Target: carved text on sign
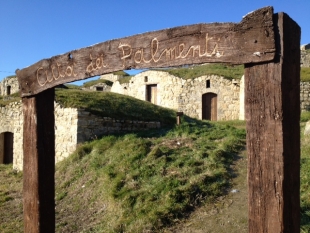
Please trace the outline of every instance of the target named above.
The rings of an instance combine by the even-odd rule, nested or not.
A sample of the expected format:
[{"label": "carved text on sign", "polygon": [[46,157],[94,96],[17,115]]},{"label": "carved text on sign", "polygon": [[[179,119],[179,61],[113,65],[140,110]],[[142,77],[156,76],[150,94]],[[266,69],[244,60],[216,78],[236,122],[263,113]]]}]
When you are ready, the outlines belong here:
[{"label": "carved text on sign", "polygon": [[208,51],[208,42],[213,39],[213,37],[209,37],[207,32],[205,39],[205,46],[204,50],[201,45],[194,45],[190,46],[186,51],[185,48],[185,43],[181,43],[171,48],[166,48],[159,52],[159,42],[157,38],[151,40],[150,48],[150,52],[146,52],[149,54],[149,58],[145,58],[145,53],[146,53],[144,48],[140,48],[135,51],[133,51],[132,45],[120,43],[118,48],[121,50],[122,54],[121,58],[123,61],[123,66],[124,68],[127,60],[131,59],[132,55],[133,55],[134,62],[138,64],[142,63],[159,62],[164,56],[168,60],[184,59],[190,56],[194,57],[198,55],[198,57],[219,57],[223,56],[224,52],[220,52],[218,48],[218,43],[216,42],[214,43],[214,47]]},{"label": "carved text on sign", "polygon": [[104,67],[107,67],[106,63],[105,65],[103,59],[103,54],[102,54],[97,58],[93,62],[94,58],[93,60],[91,53],[90,55],[90,59],[91,61],[89,65],[87,66],[86,71],[87,73],[91,73],[93,71],[98,70]]},{"label": "carved text on sign", "polygon": [[[204,45],[194,45],[188,46],[184,43],[180,43],[172,47],[160,49],[160,42],[156,37],[151,40],[149,51],[145,48],[133,48],[129,43],[120,43],[118,47],[121,54],[120,58],[122,61],[123,66],[125,69],[127,61],[133,59],[133,63],[139,64],[143,63],[147,64],[152,62],[157,63],[164,59],[168,61],[180,59],[185,59],[189,57],[222,57],[224,53],[223,51],[219,51],[218,44],[219,38],[216,42],[213,37],[209,37],[208,32],[205,37]],[[49,68],[39,67],[36,73],[37,81],[40,86],[44,86],[49,83],[60,78],[69,77],[75,77],[78,75],[74,71],[75,62],[70,65],[63,65],[58,63],[52,64]],[[104,63],[104,54],[103,51],[95,58],[91,53],[89,56],[90,61],[85,69],[85,73],[90,74],[96,71],[107,67],[108,65]],[[211,40],[213,47],[209,49]]]},{"label": "carved text on sign", "polygon": [[100,75],[128,69],[142,69],[190,65],[208,63],[220,63],[241,64],[260,63],[274,60],[276,53],[273,16],[273,11],[272,7],[266,7],[245,16],[240,23],[226,23],[198,24],[178,27],[131,36],[107,41],[46,59],[44,59],[32,65],[21,70],[15,70],[20,84],[22,97],[35,95],[47,89],[62,84],[76,81]]},{"label": "carved text on sign", "polygon": [[42,67],[38,68],[36,74],[38,83],[40,86],[44,86],[46,83],[51,82],[54,80],[58,80],[60,78],[69,77],[73,76],[76,77],[77,75],[74,71],[74,64],[66,66],[65,70],[64,68],[63,70],[63,66],[58,63],[55,64],[57,65],[51,65],[50,69],[46,69]]}]

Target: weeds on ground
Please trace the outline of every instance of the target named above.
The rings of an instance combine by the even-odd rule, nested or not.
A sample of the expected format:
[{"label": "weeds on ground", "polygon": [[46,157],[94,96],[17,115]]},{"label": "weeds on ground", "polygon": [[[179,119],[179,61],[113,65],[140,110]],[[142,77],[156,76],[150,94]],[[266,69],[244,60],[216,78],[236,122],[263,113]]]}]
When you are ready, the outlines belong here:
[{"label": "weeds on ground", "polygon": [[310,80],[310,67],[301,67],[301,70],[300,75],[301,81],[305,82],[309,82]]},{"label": "weeds on ground", "polygon": [[310,120],[310,111],[303,111],[301,112],[300,121],[302,123],[304,123]]},{"label": "weeds on ground", "polygon": [[22,193],[22,172],[17,172],[13,170],[12,165],[8,165],[0,164],[0,173],[1,175],[0,184],[0,232],[3,233],[22,232],[23,226],[23,218]]},{"label": "weeds on ground", "polygon": [[[167,132],[165,136],[149,138],[130,134],[122,136],[112,136],[104,137],[100,140],[87,143],[79,148],[70,158],[60,164],[57,173],[59,185],[57,189],[57,198],[61,209],[63,208],[61,202],[67,203],[73,194],[78,201],[69,201],[72,206],[67,207],[70,213],[74,209],[82,210],[82,218],[90,217],[94,218],[93,225],[84,226],[83,230],[90,232],[142,232],[147,231],[154,232],[182,218],[200,204],[212,200],[223,193],[229,184],[230,175],[228,168],[235,155],[244,145],[245,131],[227,125],[215,124],[205,121],[194,121],[190,123],[184,123]],[[60,214],[58,228],[69,230],[73,227],[66,216]],[[87,207],[80,203],[83,196],[97,204],[88,204]],[[104,211],[102,215],[96,217],[87,212],[90,208],[93,212]],[[76,185],[83,187],[77,194],[74,190]],[[97,210],[98,205],[103,206],[105,210]],[[79,220],[79,213],[74,215]],[[96,198],[100,196],[100,201]]]},{"label": "weeds on ground", "polygon": [[304,135],[304,131],[306,122],[310,120],[310,116],[309,112],[302,112],[301,115],[302,122],[301,125],[301,172],[300,170],[301,176],[301,181],[300,179],[301,185],[300,192],[301,194],[300,199],[301,197],[301,231],[302,233],[306,233],[310,232],[310,195],[309,197],[310,189],[310,135]]}]

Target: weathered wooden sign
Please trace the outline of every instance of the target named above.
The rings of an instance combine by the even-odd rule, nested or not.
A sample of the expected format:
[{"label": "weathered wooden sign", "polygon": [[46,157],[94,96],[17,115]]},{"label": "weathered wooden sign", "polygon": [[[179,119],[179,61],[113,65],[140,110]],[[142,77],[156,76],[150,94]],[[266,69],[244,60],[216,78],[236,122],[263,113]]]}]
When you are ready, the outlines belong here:
[{"label": "weathered wooden sign", "polygon": [[299,226],[300,218],[299,195],[300,133],[299,129],[300,107],[300,27],[284,13],[273,14],[273,7],[266,7],[249,14],[238,24],[202,24],[180,27],[113,40],[43,60],[27,68],[17,71],[23,99],[24,127],[23,142],[24,158],[24,232],[39,233],[55,233],[54,172],[55,168],[54,100],[54,87],[57,85],[123,69],[161,67],[210,62],[226,62],[236,64],[245,63],[245,105],[247,128],[248,177],[249,197],[249,232],[296,233],[300,231]]},{"label": "weathered wooden sign", "polygon": [[273,11],[272,7],[267,7],[254,12],[245,16],[240,24],[224,23],[200,24],[173,28],[112,40],[77,50],[71,51],[65,54],[42,60],[31,66],[16,72],[21,86],[21,92],[22,96],[28,96],[33,95],[60,84],[83,79],[120,70],[176,66],[187,64],[197,64],[209,62],[226,62],[236,64],[270,61],[274,59],[275,51],[275,47],[273,21]]}]

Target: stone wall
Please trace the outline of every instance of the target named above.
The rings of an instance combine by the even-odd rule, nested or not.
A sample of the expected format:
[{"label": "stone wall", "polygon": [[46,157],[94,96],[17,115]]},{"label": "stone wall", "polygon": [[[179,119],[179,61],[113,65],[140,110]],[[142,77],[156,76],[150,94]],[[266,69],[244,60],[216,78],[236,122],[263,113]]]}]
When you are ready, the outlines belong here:
[{"label": "stone wall", "polygon": [[300,101],[301,111],[310,111],[310,83],[308,82],[301,82],[300,85]]},{"label": "stone wall", "polygon": [[8,92],[8,86],[10,90],[10,94],[11,94],[15,93],[19,91],[19,84],[17,78],[15,76],[11,76],[2,80],[2,82],[0,82],[0,93],[3,97],[4,96],[8,95],[7,90]]},{"label": "stone wall", "polygon": [[306,50],[301,50],[301,67],[310,67],[310,49]]},{"label": "stone wall", "polygon": [[[14,137],[13,138],[13,154],[14,152],[13,161],[13,165],[14,169],[21,170],[22,168],[22,162],[23,154],[22,150],[23,140],[22,135],[23,137],[23,119],[21,102],[13,102],[15,103],[11,103],[5,107],[0,107],[0,134],[7,132],[13,133]],[[3,137],[2,135],[0,143],[2,148],[2,154],[4,149],[3,142]]]},{"label": "stone wall", "polygon": [[170,75],[166,72],[160,71],[146,71],[138,74],[134,76],[130,79],[129,83],[120,84],[118,81],[114,82],[111,91],[117,93],[131,96],[141,100],[146,100],[146,93],[147,85],[151,85],[156,84],[157,86],[157,104],[161,106],[173,109],[178,109],[178,98],[180,94],[182,86],[185,81],[174,76]]},{"label": "stone wall", "polygon": [[[189,116],[195,118],[202,119],[202,95],[208,93],[213,93],[217,95],[217,120],[230,120],[239,119],[239,113],[240,107],[239,103],[240,87],[240,80],[230,80],[214,75],[207,76],[202,76],[198,78],[194,79],[189,79],[184,83],[181,94],[179,100],[179,109]],[[210,88],[205,86],[208,79],[210,83]]]},{"label": "stone wall", "polygon": [[105,74],[100,76],[100,79],[108,80],[112,82],[114,82],[119,80],[124,77],[122,76],[124,75],[115,75],[112,73],[108,74]]},{"label": "stone wall", "polygon": [[106,92],[110,92],[111,88],[111,86],[110,86],[105,83],[98,83],[92,86],[86,87],[82,87],[81,89],[85,91],[93,91]]},{"label": "stone wall", "polygon": [[[112,87],[111,92],[127,95],[143,100],[147,100],[147,85],[157,85],[157,95],[156,104],[160,106],[165,107],[184,112],[184,114],[194,118],[202,119],[202,95],[208,93],[213,93],[217,94],[217,99],[218,103],[217,120],[226,120],[239,119],[240,105],[239,101],[240,89],[240,80],[229,80],[215,75],[203,76],[193,79],[184,79],[176,77],[164,71],[145,71],[132,77],[128,84],[120,84],[119,82],[115,82]],[[208,79],[211,87],[207,87],[207,81]]]},{"label": "stone wall", "polygon": [[54,106],[55,110],[55,159],[56,163],[62,160],[67,157],[73,152],[75,151],[77,144],[78,119],[78,110],[75,108],[64,108],[60,106],[57,102]]},{"label": "stone wall", "polygon": [[112,87],[104,83],[99,83],[95,85],[88,88],[89,90],[94,91],[110,92],[111,88]]},{"label": "stone wall", "polygon": [[124,120],[119,120],[107,117],[102,118],[94,115],[86,111],[82,110],[78,110],[78,120],[77,139],[77,143],[81,143],[86,141],[95,139],[104,135],[115,134],[113,133],[131,132],[144,130],[151,129],[160,128],[160,122],[146,122],[142,121]]},{"label": "stone wall", "polygon": [[[128,132],[137,131],[155,128],[160,128],[160,122],[145,122],[139,121],[117,120],[107,117],[101,118],[83,110],[79,110],[74,108],[63,108],[57,103],[55,103],[55,155],[56,153],[55,161],[58,162],[69,156],[73,152],[75,151],[78,144],[90,140],[97,138],[103,135],[120,132]],[[14,134],[13,151],[13,168],[17,170],[22,170],[23,166],[23,121],[22,106],[20,102],[16,103],[12,103],[6,106],[0,108],[0,156],[3,157],[4,146],[3,145],[3,132],[10,132]]]}]

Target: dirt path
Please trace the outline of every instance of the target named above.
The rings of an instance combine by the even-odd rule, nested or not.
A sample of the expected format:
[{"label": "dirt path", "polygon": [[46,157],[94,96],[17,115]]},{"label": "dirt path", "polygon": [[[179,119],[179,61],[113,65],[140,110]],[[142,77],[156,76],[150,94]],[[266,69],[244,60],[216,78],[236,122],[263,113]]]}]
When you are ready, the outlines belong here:
[{"label": "dirt path", "polygon": [[232,181],[233,186],[227,195],[218,199],[215,203],[200,207],[199,209],[192,213],[190,217],[173,228],[167,229],[163,232],[168,233],[243,233],[248,232],[248,222],[247,184],[247,165],[246,152],[244,151],[232,166],[235,176]]}]

